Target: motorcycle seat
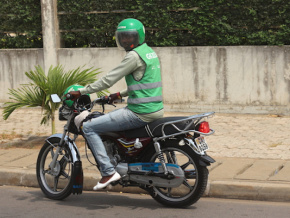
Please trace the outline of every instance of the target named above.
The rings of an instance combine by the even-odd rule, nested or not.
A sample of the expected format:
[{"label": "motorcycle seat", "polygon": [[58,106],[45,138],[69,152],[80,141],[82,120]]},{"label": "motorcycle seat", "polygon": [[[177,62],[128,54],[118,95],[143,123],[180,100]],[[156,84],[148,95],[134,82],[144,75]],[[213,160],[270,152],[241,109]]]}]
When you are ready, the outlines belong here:
[{"label": "motorcycle seat", "polygon": [[[148,124],[144,127],[139,128],[125,131],[123,133],[124,136],[128,138],[136,138],[155,137],[160,137],[163,135],[162,131],[162,127],[164,123],[169,122],[176,121],[188,118],[189,117],[164,117],[152,122]],[[178,130],[171,125],[166,125],[163,130],[166,135],[170,135],[179,132]],[[174,124],[178,129],[182,130],[188,125],[190,121],[186,120]],[[194,125],[189,128],[191,129],[195,129]]]}]

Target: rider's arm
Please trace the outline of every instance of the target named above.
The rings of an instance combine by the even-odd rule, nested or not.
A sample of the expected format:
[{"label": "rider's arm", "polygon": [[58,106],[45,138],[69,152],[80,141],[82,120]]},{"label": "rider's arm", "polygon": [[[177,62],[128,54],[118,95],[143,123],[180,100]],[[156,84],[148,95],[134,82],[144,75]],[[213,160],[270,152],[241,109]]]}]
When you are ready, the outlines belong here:
[{"label": "rider's arm", "polygon": [[[98,92],[111,87],[112,86],[118,81],[125,76],[136,71],[138,72],[140,68],[142,68],[143,64],[142,61],[136,52],[132,51],[127,53],[127,54],[120,64],[115,68],[108,73],[106,75],[95,82],[91,84],[90,84],[83,88],[79,90],[83,96],[83,94],[88,94]],[[121,96],[125,97],[126,91],[122,91],[123,95]]]},{"label": "rider's arm", "polygon": [[121,91],[120,90],[120,95],[123,97],[127,97],[128,95],[128,90],[126,89]]}]

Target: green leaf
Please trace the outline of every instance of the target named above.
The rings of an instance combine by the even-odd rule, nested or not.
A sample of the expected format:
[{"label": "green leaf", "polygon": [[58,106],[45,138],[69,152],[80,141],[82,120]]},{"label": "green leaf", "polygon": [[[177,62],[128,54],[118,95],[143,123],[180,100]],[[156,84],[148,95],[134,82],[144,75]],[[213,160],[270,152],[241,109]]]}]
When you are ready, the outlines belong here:
[{"label": "green leaf", "polygon": [[[59,65],[55,67],[51,66],[46,76],[43,70],[40,66],[35,66],[35,70],[30,70],[29,72],[25,72],[25,74],[30,80],[29,84],[22,84],[20,88],[14,89],[9,89],[8,93],[9,97],[12,101],[4,103],[3,117],[5,121],[16,109],[24,107],[41,107],[44,115],[42,121],[41,119],[41,124],[45,124],[54,116],[54,112],[59,108],[60,104],[58,103],[53,103],[50,98],[51,94],[57,94],[61,97],[68,86],[75,84],[85,85],[91,83],[97,80],[97,76],[100,72],[98,69],[79,67],[77,69],[66,71],[64,69],[61,65]],[[96,94],[100,95],[104,95],[107,91],[105,90]]]}]

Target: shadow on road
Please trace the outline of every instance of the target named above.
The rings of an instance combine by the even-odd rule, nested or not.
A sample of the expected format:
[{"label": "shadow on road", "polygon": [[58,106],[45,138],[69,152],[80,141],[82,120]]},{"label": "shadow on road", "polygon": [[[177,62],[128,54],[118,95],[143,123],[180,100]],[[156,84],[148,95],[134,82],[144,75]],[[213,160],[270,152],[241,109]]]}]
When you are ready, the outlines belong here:
[{"label": "shadow on road", "polygon": [[[38,191],[31,191],[28,193],[35,197],[30,200],[34,202],[45,201],[54,202],[59,205],[65,206],[78,207],[85,208],[89,210],[108,209],[115,207],[126,207],[131,210],[143,208],[151,209],[152,210],[156,210],[161,208],[166,209],[166,207],[160,204],[153,199],[152,199],[150,195],[138,194],[117,193],[101,192],[85,192],[81,195],[71,195],[67,198],[63,200],[53,200],[46,198],[40,190]],[[187,208],[188,209],[196,209],[195,205]]]}]

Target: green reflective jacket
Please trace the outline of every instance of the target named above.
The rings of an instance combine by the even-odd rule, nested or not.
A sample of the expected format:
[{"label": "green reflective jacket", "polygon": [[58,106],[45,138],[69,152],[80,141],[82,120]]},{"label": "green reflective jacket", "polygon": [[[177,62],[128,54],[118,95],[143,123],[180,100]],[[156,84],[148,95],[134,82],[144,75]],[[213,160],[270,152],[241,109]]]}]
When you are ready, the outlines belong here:
[{"label": "green reflective jacket", "polygon": [[145,43],[144,44],[134,49],[146,64],[146,69],[144,75],[141,80],[137,81],[134,78],[132,74],[130,74],[125,77],[128,88],[128,108],[136,113],[143,114],[152,113],[157,111],[163,109],[162,94],[162,87],[160,67],[160,63],[158,58],[155,52]]}]

